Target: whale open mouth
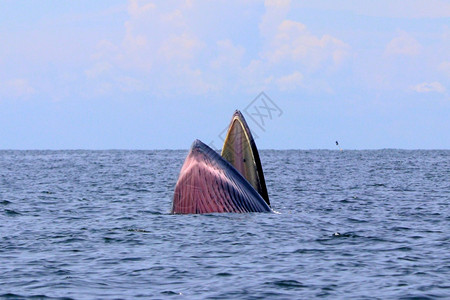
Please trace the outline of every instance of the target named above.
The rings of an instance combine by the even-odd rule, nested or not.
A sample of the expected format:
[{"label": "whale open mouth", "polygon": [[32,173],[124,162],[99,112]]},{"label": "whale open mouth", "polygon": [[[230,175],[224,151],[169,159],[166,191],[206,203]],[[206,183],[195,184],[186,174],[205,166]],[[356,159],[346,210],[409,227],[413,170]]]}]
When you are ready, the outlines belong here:
[{"label": "whale open mouth", "polygon": [[210,213],[234,212],[238,213],[251,212],[271,212],[270,204],[257,148],[245,119],[240,112],[236,111],[233,115],[223,147],[221,156],[199,140],[194,141],[182,167],[175,189],[171,212],[175,214]]}]

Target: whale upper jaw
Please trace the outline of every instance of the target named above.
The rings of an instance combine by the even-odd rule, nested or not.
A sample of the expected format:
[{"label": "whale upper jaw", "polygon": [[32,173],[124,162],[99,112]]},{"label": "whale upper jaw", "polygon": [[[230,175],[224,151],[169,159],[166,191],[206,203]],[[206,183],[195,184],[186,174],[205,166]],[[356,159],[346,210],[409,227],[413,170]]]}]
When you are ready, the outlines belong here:
[{"label": "whale upper jaw", "polygon": [[244,117],[240,111],[236,110],[233,115],[230,123],[221,153],[222,157],[237,169],[247,180],[261,196],[270,207],[270,203],[265,181],[264,175],[258,151],[254,139],[247,123]]}]

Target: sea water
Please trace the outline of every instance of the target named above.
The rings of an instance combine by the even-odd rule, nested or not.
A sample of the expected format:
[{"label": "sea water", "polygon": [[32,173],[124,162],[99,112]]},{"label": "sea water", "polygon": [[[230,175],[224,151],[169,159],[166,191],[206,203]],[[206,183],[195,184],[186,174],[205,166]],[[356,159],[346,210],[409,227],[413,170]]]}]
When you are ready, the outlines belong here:
[{"label": "sea water", "polygon": [[265,150],[260,153],[271,203],[276,213],[182,215],[169,215],[175,182],[187,151],[0,151],[0,297],[15,299],[27,298],[118,299],[150,298],[197,299],[242,299],[347,298],[384,299],[388,298],[415,299],[450,298],[450,151],[389,150],[361,151],[294,150],[290,151]]}]

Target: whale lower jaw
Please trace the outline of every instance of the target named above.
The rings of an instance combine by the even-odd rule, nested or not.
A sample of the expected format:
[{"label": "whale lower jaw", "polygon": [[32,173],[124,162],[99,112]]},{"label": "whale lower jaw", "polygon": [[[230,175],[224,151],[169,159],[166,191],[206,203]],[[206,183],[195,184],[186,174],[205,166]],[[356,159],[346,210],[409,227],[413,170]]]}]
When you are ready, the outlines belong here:
[{"label": "whale lower jaw", "polygon": [[225,160],[212,149],[197,139],[193,144],[181,170],[175,189],[171,213],[178,214],[225,213],[269,212],[272,210],[261,196],[243,176],[229,163]]}]

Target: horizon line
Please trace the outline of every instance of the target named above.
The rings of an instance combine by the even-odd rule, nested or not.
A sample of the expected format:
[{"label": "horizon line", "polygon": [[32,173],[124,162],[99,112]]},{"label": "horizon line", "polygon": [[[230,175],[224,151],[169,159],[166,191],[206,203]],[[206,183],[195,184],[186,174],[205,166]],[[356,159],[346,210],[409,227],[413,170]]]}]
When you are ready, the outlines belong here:
[{"label": "horizon line", "polygon": [[[28,148],[23,149],[15,148],[0,148],[0,151],[189,151],[190,147],[188,148],[160,148],[148,149],[138,148],[134,149],[130,148],[62,148],[58,149],[52,148]],[[285,149],[277,148],[259,148],[258,151],[335,151],[339,152],[344,151],[368,151],[391,150],[418,151],[449,151],[450,149],[440,148],[388,148],[342,148],[338,149],[328,148],[283,148]],[[218,151],[222,149],[220,149],[213,149]]]}]

